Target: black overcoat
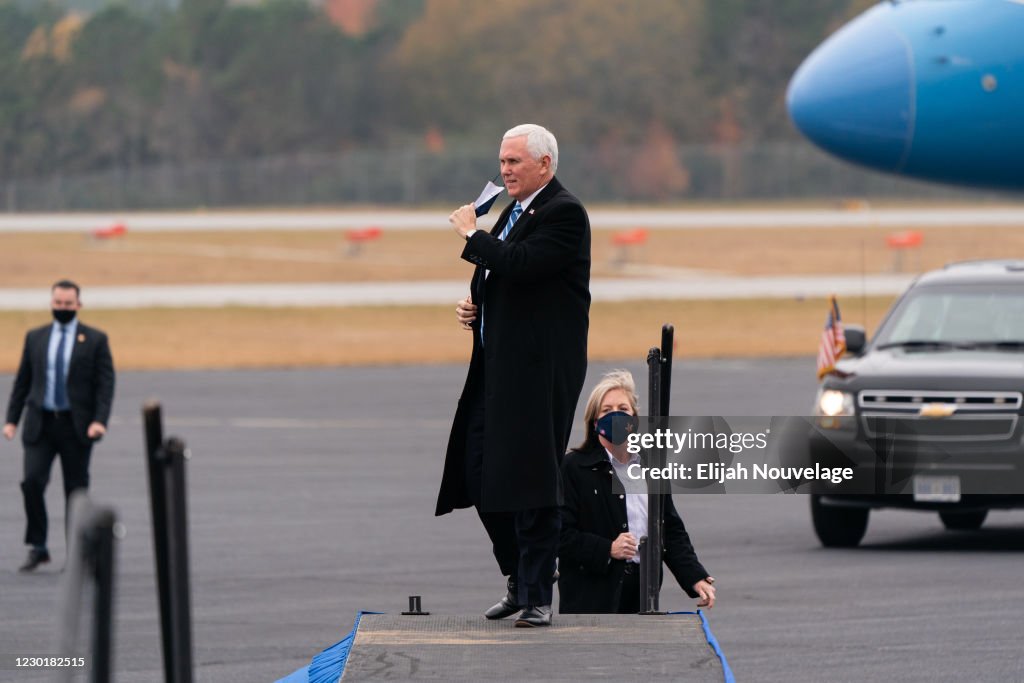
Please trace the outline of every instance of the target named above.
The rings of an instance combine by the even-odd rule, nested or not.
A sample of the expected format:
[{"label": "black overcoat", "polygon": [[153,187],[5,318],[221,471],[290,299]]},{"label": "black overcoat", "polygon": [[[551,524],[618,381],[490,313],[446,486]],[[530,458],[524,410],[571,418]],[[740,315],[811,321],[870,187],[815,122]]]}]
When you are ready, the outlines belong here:
[{"label": "black overcoat", "polygon": [[485,428],[480,510],[487,512],[516,511],[561,504],[560,463],[567,445],[576,406],[586,373],[590,294],[589,289],[591,236],[588,216],[582,204],[553,178],[529,205],[504,242],[498,238],[515,203],[506,207],[489,233],[480,229],[468,240],[461,257],[477,265],[471,283],[472,302],[483,305],[484,341],[480,340],[480,314],[473,324],[473,349],[468,374],[452,426],[435,514],[439,515],[472,505],[465,481],[466,418],[469,401],[484,380]]},{"label": "black overcoat", "polygon": [[[559,612],[564,613],[615,613],[619,604],[625,561],[611,559],[610,551],[613,540],[629,530],[625,499],[620,485],[618,494],[613,486],[614,472],[605,449],[599,445],[584,451],[571,451],[565,456],[562,468],[565,495],[562,513],[559,558]],[[683,590],[692,598],[698,597],[692,588],[695,583],[710,576],[698,560],[684,525],[674,506],[671,496],[666,496],[664,510],[663,559]]]},{"label": "black overcoat", "polygon": [[[102,331],[79,322],[68,366],[66,387],[75,434],[82,443],[88,443],[87,428],[93,421],[107,425],[111,413],[115,382],[115,373],[107,335]],[[6,417],[8,423],[17,424],[24,410],[25,417],[22,433],[23,444],[32,444],[39,440],[42,433],[42,413],[46,390],[47,356],[53,325],[49,324],[30,330],[26,335],[22,356],[12,389]]]}]

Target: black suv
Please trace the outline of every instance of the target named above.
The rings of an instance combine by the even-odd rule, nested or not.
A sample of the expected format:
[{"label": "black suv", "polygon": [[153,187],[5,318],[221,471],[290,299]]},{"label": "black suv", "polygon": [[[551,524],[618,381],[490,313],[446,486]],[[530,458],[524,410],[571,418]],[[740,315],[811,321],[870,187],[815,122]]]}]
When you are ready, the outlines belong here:
[{"label": "black suv", "polygon": [[1024,426],[1021,422],[1024,381],[1024,261],[981,261],[956,263],[918,277],[893,306],[868,344],[862,327],[850,325],[845,330],[848,355],[837,363],[836,373],[825,376],[814,403],[815,426],[810,439],[811,458],[823,464],[853,464],[859,482],[811,495],[811,520],[823,546],[856,547],[866,531],[870,508],[892,507],[936,511],[947,529],[972,530],[981,526],[991,508],[1024,507]]}]

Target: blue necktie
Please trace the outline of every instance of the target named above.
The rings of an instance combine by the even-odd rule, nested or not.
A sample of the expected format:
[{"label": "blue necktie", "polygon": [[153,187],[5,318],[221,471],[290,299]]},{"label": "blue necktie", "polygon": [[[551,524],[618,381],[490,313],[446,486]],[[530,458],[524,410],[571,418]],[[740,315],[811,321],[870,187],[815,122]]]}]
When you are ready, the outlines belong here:
[{"label": "blue necktie", "polygon": [[[514,206],[512,211],[509,216],[508,220],[500,235],[499,239],[503,241],[505,240],[512,229],[515,223],[521,215],[523,211],[522,206],[518,200]],[[480,337],[481,343],[483,343],[484,317],[484,313],[481,305],[481,314]],[[489,269],[487,272],[489,276]]]},{"label": "blue necktie", "polygon": [[66,395],[65,364],[65,345],[67,328],[61,325],[61,335],[56,354],[55,362],[54,397],[55,409],[60,411],[69,409],[69,407]]},{"label": "blue necktie", "polygon": [[500,240],[505,240],[510,232],[515,223],[521,215],[523,210],[521,204],[517,201],[500,236]]}]

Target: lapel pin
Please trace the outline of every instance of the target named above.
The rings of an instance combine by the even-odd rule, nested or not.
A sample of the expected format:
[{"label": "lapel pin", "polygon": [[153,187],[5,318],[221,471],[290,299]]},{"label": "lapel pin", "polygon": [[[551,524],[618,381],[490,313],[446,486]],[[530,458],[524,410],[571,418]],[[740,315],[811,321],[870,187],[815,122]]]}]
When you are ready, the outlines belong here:
[{"label": "lapel pin", "polygon": [[535,209],[531,209],[527,211],[529,215],[533,215],[535,213]]},{"label": "lapel pin", "polygon": [[85,342],[86,338],[84,334],[80,333],[77,337],[77,341],[80,343]]}]

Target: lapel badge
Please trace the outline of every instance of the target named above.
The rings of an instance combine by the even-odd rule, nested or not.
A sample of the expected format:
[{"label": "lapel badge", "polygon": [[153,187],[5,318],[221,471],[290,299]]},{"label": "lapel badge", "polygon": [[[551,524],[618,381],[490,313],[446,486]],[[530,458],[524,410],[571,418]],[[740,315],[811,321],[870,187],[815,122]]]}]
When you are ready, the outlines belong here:
[{"label": "lapel badge", "polygon": [[84,334],[80,333],[77,337],[77,342],[81,343],[85,342],[86,338]]},{"label": "lapel badge", "polygon": [[530,215],[534,215],[535,213],[535,209],[529,209],[527,213]]}]

